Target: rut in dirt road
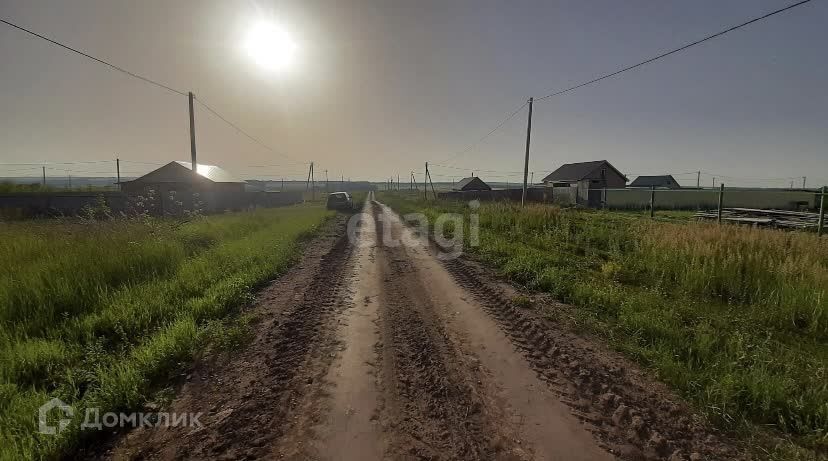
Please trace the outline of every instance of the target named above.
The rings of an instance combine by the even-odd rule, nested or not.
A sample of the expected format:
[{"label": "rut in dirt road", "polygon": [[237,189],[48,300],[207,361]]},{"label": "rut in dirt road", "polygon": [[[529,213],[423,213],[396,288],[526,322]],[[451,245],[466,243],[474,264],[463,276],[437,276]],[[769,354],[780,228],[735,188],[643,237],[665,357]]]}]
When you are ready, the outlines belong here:
[{"label": "rut in dirt road", "polygon": [[734,458],[738,453],[728,450],[661,386],[653,385],[629,363],[587,339],[575,336],[510,303],[515,294],[466,259],[438,260],[439,249],[417,237],[394,212],[382,204],[369,199],[352,234],[347,236],[344,215],[324,235],[310,244],[298,267],[262,291],[252,311],[260,318],[252,345],[225,361],[207,356],[194,366],[192,377],[180,390],[169,411],[205,411],[203,429],[139,429],[119,439],[105,457],[117,459],[316,459],[356,461],[375,459],[432,460],[574,460],[645,459]]},{"label": "rut in dirt road", "polygon": [[[494,459],[502,452],[508,450],[503,444],[496,422],[490,419],[483,402],[483,397],[475,387],[478,378],[473,367],[463,361],[448,337],[427,298],[422,295],[428,291],[417,277],[416,269],[406,254],[404,248],[382,245],[380,264],[383,282],[381,302],[382,344],[380,348],[383,359],[382,377],[386,390],[386,404],[392,432],[391,450],[396,456],[408,455],[421,459]],[[387,233],[392,233],[391,238],[399,241],[401,229],[382,216],[379,207],[374,205],[374,215],[378,234],[387,240]]]},{"label": "rut in dirt road", "polygon": [[174,427],[144,428],[132,431],[119,439],[101,457],[109,459],[265,459],[279,457],[283,440],[305,409],[301,405],[309,389],[308,384],[323,376],[331,360],[336,313],[340,312],[347,297],[344,293],[350,249],[345,233],[345,218],[338,218],[310,245],[298,266],[258,294],[256,304],[250,311],[260,320],[255,326],[253,344],[229,358],[207,356],[195,364],[168,412],[203,412],[201,428]]}]

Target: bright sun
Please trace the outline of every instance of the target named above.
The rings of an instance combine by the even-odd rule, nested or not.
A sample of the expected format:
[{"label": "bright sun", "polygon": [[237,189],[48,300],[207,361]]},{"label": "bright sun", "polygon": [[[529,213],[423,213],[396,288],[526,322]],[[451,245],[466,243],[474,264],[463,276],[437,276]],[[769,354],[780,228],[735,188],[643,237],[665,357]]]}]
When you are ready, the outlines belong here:
[{"label": "bright sun", "polygon": [[288,69],[292,63],[296,49],[296,45],[286,31],[271,23],[263,22],[259,22],[253,26],[246,36],[245,47],[249,55],[260,65],[268,70],[279,71]]}]

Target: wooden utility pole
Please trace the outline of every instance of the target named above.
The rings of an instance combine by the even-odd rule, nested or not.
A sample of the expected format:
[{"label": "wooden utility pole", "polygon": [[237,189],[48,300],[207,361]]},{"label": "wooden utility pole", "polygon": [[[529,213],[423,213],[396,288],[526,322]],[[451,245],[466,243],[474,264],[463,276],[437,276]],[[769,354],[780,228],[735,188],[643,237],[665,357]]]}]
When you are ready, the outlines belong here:
[{"label": "wooden utility pole", "polygon": [[280,191],[284,192],[284,178],[281,178],[281,184]]},{"label": "wooden utility pole", "polygon": [[720,225],[722,221],[723,204],[723,200],[725,184],[721,182],[720,187],[718,198],[717,221]]},{"label": "wooden utility pole", "polygon": [[805,189],[806,187],[806,176],[803,176],[802,179],[802,189]]},{"label": "wooden utility pole", "polygon": [[116,158],[116,175],[117,181],[116,183],[119,190],[120,190],[121,186],[120,185],[120,163],[119,158]]},{"label": "wooden utility pole", "polygon": [[651,186],[650,197],[650,217],[653,218],[654,216],[655,196],[655,186]]},{"label": "wooden utility pole", "polygon": [[437,199],[437,195],[435,189],[433,185],[433,182],[429,171],[428,174],[428,181],[431,186],[432,191],[435,202]]},{"label": "wooden utility pole", "polygon": [[427,182],[429,177],[428,162],[425,162],[424,183],[424,200],[428,200],[427,194],[428,186]]},{"label": "wooden utility pole", "polygon": [[324,170],[325,174],[325,181],[326,187],[325,185],[326,194],[330,192],[329,190],[329,186],[328,171],[327,169]]},{"label": "wooden utility pole", "polygon": [[314,162],[310,162],[308,176],[306,184],[306,192],[309,187],[312,194],[312,200],[315,200],[315,189],[314,166]]},{"label": "wooden utility pole", "polygon": [[42,185],[45,189],[46,185],[46,171],[45,166],[42,166]]},{"label": "wooden utility pole", "polygon": [[414,190],[416,191],[418,190],[418,186],[416,180],[415,174],[414,174],[412,170],[411,175]]},{"label": "wooden utility pole", "polygon": [[397,176],[397,191],[400,191],[400,178],[398,173]]},{"label": "wooden utility pole", "polygon": [[697,171],[697,184],[696,188],[699,189],[700,187],[700,177],[701,171]]},{"label": "wooden utility pole", "polygon": [[822,236],[824,230],[825,212],[825,202],[826,188],[824,185],[821,189],[820,200],[820,207],[818,223],[818,235]]},{"label": "wooden utility pole", "polygon": [[197,172],[197,159],[196,142],[195,133],[194,110],[194,95],[191,91],[188,94],[189,120],[190,133],[191,155],[191,164],[193,172]]},{"label": "wooden utility pole", "polygon": [[531,138],[531,128],[533,105],[533,97],[530,97],[528,101],[529,106],[527,128],[526,143],[524,167],[523,182],[523,187],[521,201],[521,206],[524,207],[527,193],[528,165],[529,167],[530,140]]}]

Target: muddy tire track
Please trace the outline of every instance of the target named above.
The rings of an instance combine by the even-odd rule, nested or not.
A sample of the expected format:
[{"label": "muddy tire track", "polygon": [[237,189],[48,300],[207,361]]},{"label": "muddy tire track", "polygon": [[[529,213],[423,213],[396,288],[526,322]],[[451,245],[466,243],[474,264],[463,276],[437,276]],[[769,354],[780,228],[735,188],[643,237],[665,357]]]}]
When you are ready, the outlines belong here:
[{"label": "muddy tire track", "polygon": [[[169,408],[171,412],[204,412],[201,428],[142,428],[130,432],[101,457],[119,459],[253,459],[272,458],[285,455],[282,449],[292,453],[301,452],[303,446],[281,440],[293,427],[303,424],[303,419],[314,417],[300,407],[312,384],[324,376],[332,356],[336,315],[343,307],[346,274],[351,252],[345,232],[345,217],[339,216],[323,236],[314,240],[297,268],[259,293],[255,307],[251,310],[260,320],[252,344],[239,354],[223,361],[210,355],[195,364],[177,398]],[[277,445],[280,453],[273,453]]]},{"label": "muddy tire track", "polygon": [[[427,298],[419,295],[427,291],[417,276],[415,268],[401,247],[383,246],[380,255],[381,276],[384,282],[380,313],[381,343],[377,345],[377,353],[382,357],[381,382],[385,389],[385,423],[391,433],[388,457],[396,459],[453,459],[476,460],[504,459],[510,455],[506,440],[494,423],[497,417],[492,409],[487,407],[481,380],[474,367],[464,361],[463,357],[442,326]],[[379,218],[379,207],[375,205],[373,209],[378,235],[398,231]]]},{"label": "muddy tire track", "polygon": [[443,261],[444,266],[461,286],[473,294],[478,302],[498,323],[542,379],[546,381],[579,418],[588,423],[597,437],[615,454],[624,459],[668,459],[672,461],[704,459],[745,459],[746,455],[709,426],[663,385],[654,382],[630,362],[583,337],[574,334],[540,314],[539,309],[520,307],[511,300],[527,293],[499,280],[479,264],[466,258]]}]

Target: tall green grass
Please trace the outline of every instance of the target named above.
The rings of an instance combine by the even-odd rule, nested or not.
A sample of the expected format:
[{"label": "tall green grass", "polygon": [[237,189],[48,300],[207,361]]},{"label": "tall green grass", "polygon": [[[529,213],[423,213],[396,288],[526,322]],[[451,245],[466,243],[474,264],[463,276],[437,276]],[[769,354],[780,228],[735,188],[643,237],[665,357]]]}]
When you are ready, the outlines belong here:
[{"label": "tall green grass", "polygon": [[[658,373],[660,377],[698,405],[714,421],[731,430],[769,425],[795,437],[798,443],[818,451],[828,449],[828,244],[817,235],[695,222],[680,223],[655,221],[623,213],[569,210],[535,205],[522,209],[512,204],[483,204],[479,210],[480,246],[466,248],[513,280],[550,293],[577,307],[573,313],[552,312],[548,315],[568,315],[575,324],[607,338],[612,344]],[[441,212],[471,213],[466,204],[423,202],[385,193],[381,198],[402,213],[423,212],[433,220]]]},{"label": "tall green grass", "polygon": [[[62,223],[47,221],[8,224],[0,230],[0,257],[5,262],[0,269],[0,328],[0,459],[50,459],[75,448],[88,434],[79,430],[85,408],[99,408],[101,412],[133,409],[149,397],[156,384],[173,374],[203,340],[213,319],[219,319],[249,300],[256,286],[285,271],[298,255],[298,241],[311,235],[330,213],[317,206],[303,206],[197,218],[187,223],[165,220]],[[76,412],[69,429],[56,436],[37,434],[37,408],[54,396],[72,405]]]}]

